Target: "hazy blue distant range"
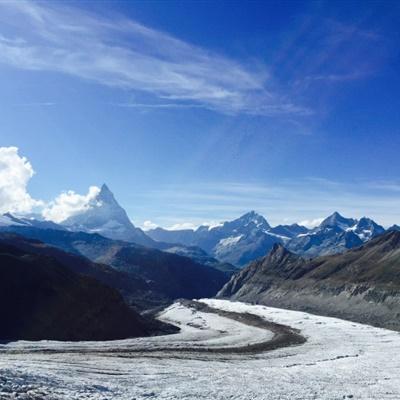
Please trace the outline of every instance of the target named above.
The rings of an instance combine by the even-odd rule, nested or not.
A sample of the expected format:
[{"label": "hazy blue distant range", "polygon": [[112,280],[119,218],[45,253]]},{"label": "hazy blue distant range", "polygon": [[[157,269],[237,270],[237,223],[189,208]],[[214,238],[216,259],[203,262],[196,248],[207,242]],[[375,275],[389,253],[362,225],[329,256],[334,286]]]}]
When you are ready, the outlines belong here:
[{"label": "hazy blue distant range", "polygon": [[[158,228],[146,232],[134,226],[124,209],[121,207],[108,187],[103,185],[98,195],[93,199],[85,211],[71,217],[59,224],[34,218],[18,218],[7,213],[0,218],[0,227],[29,226],[42,229],[64,230],[76,232],[96,233],[110,239],[133,243],[191,258],[198,262],[221,270],[229,274],[235,271],[235,267],[241,267],[258,258],[265,256],[276,243],[283,245],[292,252],[307,257],[335,254],[356,247],[385,232],[384,228],[369,218],[364,217],[360,219],[346,218],[335,212],[324,220],[320,225],[312,229],[296,224],[271,226],[264,217],[254,211],[249,212],[232,221],[226,221],[215,227],[201,226],[197,229],[173,230]],[[388,230],[400,230],[396,224]]]},{"label": "hazy blue distant range", "polygon": [[[275,244],[281,244],[294,253],[308,257],[312,257],[339,253],[351,248],[359,246],[371,239],[385,232],[384,228],[372,220],[365,217],[358,220],[351,218],[345,218],[336,212],[322,221],[320,225],[312,229],[296,224],[271,227],[264,217],[252,211],[235,220],[226,222],[216,227],[202,226],[195,230],[169,231],[161,228],[157,228],[147,232],[152,239],[165,242],[177,242],[185,245],[198,246],[219,260],[241,267],[258,258],[265,256]],[[398,226],[393,226],[390,230],[397,230]]]}]

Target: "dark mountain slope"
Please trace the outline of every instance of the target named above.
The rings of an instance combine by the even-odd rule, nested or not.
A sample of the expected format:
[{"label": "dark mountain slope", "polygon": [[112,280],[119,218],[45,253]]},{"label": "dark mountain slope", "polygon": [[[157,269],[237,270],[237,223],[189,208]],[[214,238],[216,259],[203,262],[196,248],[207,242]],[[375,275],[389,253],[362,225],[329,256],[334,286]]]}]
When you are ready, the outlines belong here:
[{"label": "dark mountain slope", "polygon": [[310,259],[305,259],[290,252],[278,244],[266,257],[252,263],[246,268],[234,276],[230,280],[219,293],[218,297],[227,297],[244,301],[257,302],[268,305],[313,312],[400,330],[400,232],[388,232],[355,249],[349,250],[341,254]]},{"label": "dark mountain slope", "polygon": [[149,335],[151,330],[144,319],[125,304],[121,296],[117,291],[106,286],[91,278],[77,274],[64,266],[55,258],[38,254],[27,252],[0,240],[0,340],[14,340],[18,339],[33,340],[51,339],[58,340],[110,340]]},{"label": "dark mountain slope", "polygon": [[[68,252],[64,251],[59,248],[44,243],[36,239],[31,239],[12,233],[1,232],[0,237],[1,242],[19,248],[19,250],[34,254],[53,257],[61,264],[76,273],[92,277],[105,284],[118,290],[123,296],[126,302],[131,306],[141,309],[167,303],[171,300],[165,295],[155,292],[149,283],[142,278],[117,270],[105,264],[97,263],[91,261],[74,250],[72,246],[67,245]],[[55,235],[51,235],[50,231],[50,237],[53,237],[58,244],[62,242],[61,238],[65,236],[60,232],[60,236],[57,240]],[[46,238],[49,232],[39,230]],[[26,232],[37,232],[34,228]]]},{"label": "dark mountain slope", "polygon": [[12,227],[12,231],[26,237],[36,239],[74,254],[86,257],[95,262],[111,266],[114,270],[129,275],[130,279],[136,279],[140,291],[138,296],[133,289],[131,293],[133,301],[146,308],[182,297],[193,298],[214,296],[229,278],[228,274],[208,266],[200,264],[187,257],[176,255],[130,243],[108,239],[97,234],[91,234],[80,232],[72,232],[19,227]]}]

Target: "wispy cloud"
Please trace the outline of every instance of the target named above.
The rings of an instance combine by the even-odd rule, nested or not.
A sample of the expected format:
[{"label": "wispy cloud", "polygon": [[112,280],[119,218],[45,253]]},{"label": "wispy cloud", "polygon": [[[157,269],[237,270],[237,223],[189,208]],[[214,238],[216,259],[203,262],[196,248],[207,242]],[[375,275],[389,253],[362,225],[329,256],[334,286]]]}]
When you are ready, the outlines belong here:
[{"label": "wispy cloud", "polygon": [[309,76],[305,76],[302,80],[302,82],[321,82],[321,81],[334,83],[337,82],[345,82],[349,81],[358,80],[366,77],[372,73],[368,70],[360,70],[347,73],[336,73],[318,74]]},{"label": "wispy cloud", "polygon": [[[334,181],[316,177],[268,183],[254,182],[223,182],[191,185],[187,184],[161,187],[156,190],[139,190],[140,194],[136,195],[136,201],[143,206],[135,206],[134,214],[150,216],[157,225],[165,227],[178,226],[182,224],[198,226],[207,220],[222,221],[233,219],[252,209],[264,215],[270,223],[275,224],[299,222],[308,226],[316,226],[322,219],[337,210],[345,216],[357,217],[368,216],[387,226],[400,221],[400,213],[398,209],[399,197],[396,185],[390,185],[386,183],[359,181],[354,183]],[[157,204],[163,203],[162,213],[157,211]],[[140,220],[135,221],[140,224]]]},{"label": "wispy cloud", "polygon": [[163,32],[152,29],[132,20],[114,16],[107,19],[86,13],[79,9],[62,7],[59,3],[20,1],[16,2],[0,2],[0,24],[0,61],[18,68],[39,71],[57,71],[110,86],[151,94],[163,104],[131,104],[135,108],[190,107],[202,107],[229,114],[244,113],[258,115],[309,115],[313,112],[308,108],[295,103],[282,94],[275,93],[267,88],[273,79],[264,65],[255,66],[237,61],[186,42]]},{"label": "wispy cloud", "polygon": [[147,109],[167,109],[192,108],[205,108],[204,105],[197,104],[183,103],[156,103],[152,104],[148,103],[118,103],[113,105],[115,105],[115,106],[128,108]]},{"label": "wispy cloud", "polygon": [[25,103],[18,103],[12,105],[15,107],[51,107],[55,105],[57,103],[51,102],[29,102]]},{"label": "wispy cloud", "polygon": [[[307,93],[310,97],[309,89],[321,90],[321,85],[333,85],[365,79],[376,73],[390,54],[391,40],[377,32],[368,28],[371,24],[367,23],[369,16],[365,16],[358,21],[348,22],[342,22],[328,18],[324,14],[324,7],[317,7],[318,9],[300,18],[298,24],[294,24],[295,28],[287,35],[290,39],[286,44],[282,46],[278,55],[272,64],[273,68],[271,73],[283,73],[293,85],[293,92]],[[322,94],[320,91],[319,101]]]}]

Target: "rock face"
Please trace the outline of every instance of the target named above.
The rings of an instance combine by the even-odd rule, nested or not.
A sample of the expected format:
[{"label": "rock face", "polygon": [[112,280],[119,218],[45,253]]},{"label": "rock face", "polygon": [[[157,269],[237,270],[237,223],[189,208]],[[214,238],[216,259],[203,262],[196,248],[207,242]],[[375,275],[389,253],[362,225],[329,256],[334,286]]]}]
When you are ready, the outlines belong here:
[{"label": "rock face", "polygon": [[311,259],[306,259],[292,253],[280,245],[276,245],[267,256],[254,262],[231,278],[219,293],[217,297],[224,297],[242,301],[255,302],[267,305],[304,311],[343,318],[393,329],[400,330],[400,262],[400,232],[392,231],[377,237],[363,245],[340,254]]},{"label": "rock face", "polygon": [[48,255],[28,251],[20,247],[20,239],[16,238],[14,245],[12,237],[8,237],[6,240],[0,239],[0,340],[41,340],[45,339],[74,341],[79,340],[110,340],[149,335],[151,331],[150,325],[142,317],[127,306],[118,292],[90,277],[75,273],[56,258]]},{"label": "rock face", "polygon": [[357,223],[352,229],[353,229],[354,233],[356,233],[363,242],[365,242],[375,237],[384,233],[385,229],[381,226],[379,225],[369,218],[363,217]]},{"label": "rock face", "polygon": [[[206,265],[200,264],[187,257],[169,253],[127,242],[112,240],[97,234],[93,234],[24,227],[12,227],[13,232],[28,238],[35,239],[73,254],[85,257],[96,263],[109,266],[107,272],[101,275],[100,279],[123,293],[126,300],[135,304],[142,308],[147,308],[164,304],[181,297],[189,298],[212,297],[229,280],[230,274]],[[95,276],[99,280],[99,273]],[[117,271],[121,275],[116,275]]]},{"label": "rock face", "polygon": [[297,224],[292,224],[290,225],[279,225],[270,229],[270,232],[283,237],[291,239],[297,237],[298,235],[305,234],[309,232],[309,229],[304,226]]},{"label": "rock face", "polygon": [[90,203],[86,211],[73,216],[62,222],[62,225],[69,229],[75,231],[81,231],[89,233],[97,233],[108,238],[118,240],[123,240],[136,243],[147,246],[154,247],[154,241],[145,234],[140,228],[136,228],[130,220],[126,212],[117,202],[107,185],[103,184],[99,193]]}]

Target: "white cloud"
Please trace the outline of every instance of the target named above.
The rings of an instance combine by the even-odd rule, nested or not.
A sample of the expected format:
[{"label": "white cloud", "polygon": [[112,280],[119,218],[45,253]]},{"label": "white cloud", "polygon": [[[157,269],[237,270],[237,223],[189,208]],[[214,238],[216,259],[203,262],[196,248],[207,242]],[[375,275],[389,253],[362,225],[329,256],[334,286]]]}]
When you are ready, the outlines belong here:
[{"label": "white cloud", "polygon": [[[280,115],[309,115],[311,111],[270,90],[275,85],[265,66],[239,62],[178,39],[166,33],[149,28],[135,21],[120,17],[100,18],[77,9],[64,7],[59,3],[19,1],[15,2],[0,2],[0,62],[26,70],[61,72],[110,86],[117,87],[151,95],[154,100],[148,103],[121,104],[125,106],[140,108],[195,107],[199,106],[228,114],[245,113],[271,116]],[[1,32],[2,22],[7,28],[7,32]]]},{"label": "white cloud", "polygon": [[17,147],[0,147],[0,213],[11,212],[21,213],[30,212],[35,207],[43,203],[32,198],[27,191],[27,186],[34,173],[32,166],[26,158],[19,155]]},{"label": "white cloud", "polygon": [[168,230],[173,230],[171,231],[177,230],[196,229],[198,226],[192,223],[188,222],[185,222],[181,223],[177,223],[171,226],[166,228]]},{"label": "white cloud", "polygon": [[142,229],[146,231],[149,230],[157,228],[158,226],[157,224],[152,222],[153,221],[147,220],[145,221],[144,221],[142,225]]},{"label": "white cloud", "polygon": [[299,225],[301,225],[311,229],[321,224],[321,222],[325,219],[321,217],[322,218],[318,218],[309,220],[304,220],[300,222],[299,221]]},{"label": "white cloud", "polygon": [[87,195],[81,195],[71,190],[62,193],[56,197],[54,201],[50,202],[43,211],[43,215],[45,219],[54,221],[59,223],[65,220],[69,217],[78,214],[92,206],[92,200],[97,196],[101,189],[95,186],[91,186],[88,191]]}]

